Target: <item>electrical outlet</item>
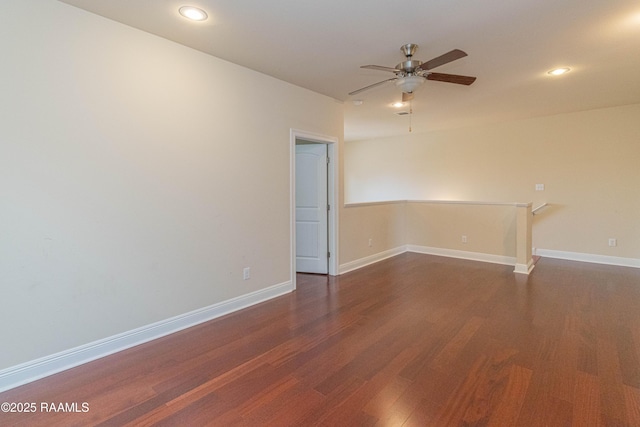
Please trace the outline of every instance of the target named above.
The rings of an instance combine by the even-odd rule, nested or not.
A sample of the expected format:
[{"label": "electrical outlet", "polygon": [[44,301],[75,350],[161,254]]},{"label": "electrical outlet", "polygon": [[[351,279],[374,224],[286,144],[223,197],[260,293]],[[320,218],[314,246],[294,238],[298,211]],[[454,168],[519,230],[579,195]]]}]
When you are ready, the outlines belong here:
[{"label": "electrical outlet", "polygon": [[617,239],[615,238],[609,238],[608,241],[608,246],[612,247],[616,247],[617,245]]},{"label": "electrical outlet", "polygon": [[545,187],[544,184],[535,184],[535,190],[538,191],[544,191]]},{"label": "electrical outlet", "polygon": [[466,244],[468,242],[467,237],[466,235],[462,235],[462,239],[461,240],[463,244]]},{"label": "electrical outlet", "polygon": [[368,246],[371,247],[372,247],[373,243],[373,239],[371,238],[369,238],[368,241]]},{"label": "electrical outlet", "polygon": [[251,276],[250,267],[245,267],[243,270],[243,280],[247,280],[250,279]]}]

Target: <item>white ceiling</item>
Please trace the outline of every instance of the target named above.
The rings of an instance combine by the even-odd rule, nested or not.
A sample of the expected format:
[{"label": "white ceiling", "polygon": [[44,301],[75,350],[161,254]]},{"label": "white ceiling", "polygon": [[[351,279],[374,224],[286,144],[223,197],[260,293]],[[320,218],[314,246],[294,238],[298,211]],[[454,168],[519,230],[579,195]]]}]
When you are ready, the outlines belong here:
[{"label": "white ceiling", "polygon": [[[456,48],[464,50],[469,56],[434,69],[438,72],[476,76],[478,80],[470,86],[428,81],[415,93],[412,120],[413,133],[636,103],[640,103],[640,4],[635,0],[405,0],[398,2],[382,0],[60,0],[67,3],[345,102],[345,140],[358,140],[408,133],[409,117],[396,115],[397,110],[389,106],[402,95],[391,82],[353,97],[346,95],[351,91],[394,76],[382,71],[359,69],[361,65],[372,64],[393,67],[404,58],[399,49],[402,44],[417,43],[420,47],[414,59],[425,61]],[[191,23],[176,12],[183,5],[197,6],[207,11],[209,19],[202,23]],[[551,77],[545,72],[558,66],[569,66],[573,70],[563,77]],[[353,99],[364,100],[363,106],[354,106]]]}]

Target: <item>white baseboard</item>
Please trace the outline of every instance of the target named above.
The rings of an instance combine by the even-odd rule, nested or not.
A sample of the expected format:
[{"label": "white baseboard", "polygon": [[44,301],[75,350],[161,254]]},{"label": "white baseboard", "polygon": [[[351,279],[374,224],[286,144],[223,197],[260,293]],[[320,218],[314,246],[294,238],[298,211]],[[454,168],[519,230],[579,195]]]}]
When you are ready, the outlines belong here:
[{"label": "white baseboard", "polygon": [[610,265],[630,267],[640,268],[640,259],[618,257],[592,254],[574,252],[560,251],[536,248],[534,251],[534,255],[544,257],[568,260],[584,262]]},{"label": "white baseboard", "polygon": [[392,249],[388,250],[378,253],[356,260],[343,264],[339,265],[339,274],[343,274],[372,264],[383,260],[403,253],[407,251],[406,246],[402,246]]},{"label": "white baseboard", "polygon": [[516,266],[516,257],[511,257],[491,254],[463,251],[458,250],[441,248],[412,245],[407,245],[407,251],[411,252],[434,255],[469,260],[485,262],[505,265]]},{"label": "white baseboard", "polygon": [[[414,245],[406,245],[378,253],[353,261],[340,265],[339,274],[343,274],[369,265],[394,256],[407,252],[411,252],[455,258],[506,265],[516,266],[516,258],[504,256],[464,251]],[[533,263],[531,263],[531,267],[527,267],[529,273],[533,267]]]},{"label": "white baseboard", "polygon": [[265,301],[293,291],[292,281],[288,281],[273,286],[167,319],[61,352],[15,366],[0,370],[0,392],[43,378],[100,358],[170,334]]}]

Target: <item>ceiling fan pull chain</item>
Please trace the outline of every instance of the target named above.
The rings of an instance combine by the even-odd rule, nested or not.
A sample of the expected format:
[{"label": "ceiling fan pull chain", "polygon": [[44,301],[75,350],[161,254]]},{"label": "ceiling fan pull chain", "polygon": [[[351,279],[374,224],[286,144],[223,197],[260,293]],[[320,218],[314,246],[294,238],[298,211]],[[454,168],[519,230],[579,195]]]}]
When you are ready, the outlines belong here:
[{"label": "ceiling fan pull chain", "polygon": [[409,131],[411,134],[412,130],[412,102],[410,99],[409,104],[410,109],[409,112]]}]

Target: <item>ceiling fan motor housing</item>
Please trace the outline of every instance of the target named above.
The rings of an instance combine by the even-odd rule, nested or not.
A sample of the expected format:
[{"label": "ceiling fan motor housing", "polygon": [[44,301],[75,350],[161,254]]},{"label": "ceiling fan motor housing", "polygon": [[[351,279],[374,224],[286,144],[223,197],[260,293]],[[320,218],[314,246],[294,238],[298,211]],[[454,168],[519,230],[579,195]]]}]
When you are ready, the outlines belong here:
[{"label": "ceiling fan motor housing", "polygon": [[396,65],[396,68],[404,73],[409,74],[416,72],[416,71],[420,66],[423,62],[416,60],[408,60],[400,63]]}]

